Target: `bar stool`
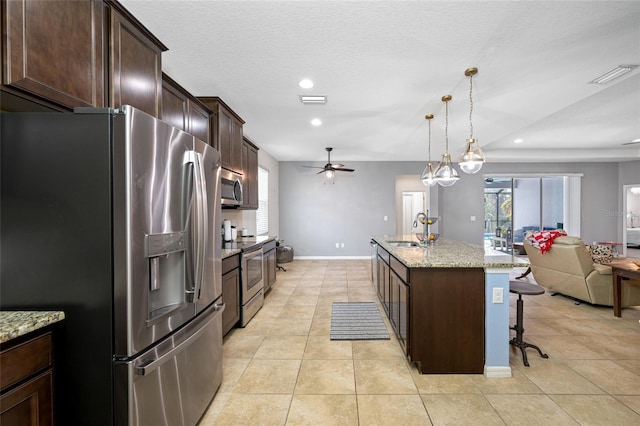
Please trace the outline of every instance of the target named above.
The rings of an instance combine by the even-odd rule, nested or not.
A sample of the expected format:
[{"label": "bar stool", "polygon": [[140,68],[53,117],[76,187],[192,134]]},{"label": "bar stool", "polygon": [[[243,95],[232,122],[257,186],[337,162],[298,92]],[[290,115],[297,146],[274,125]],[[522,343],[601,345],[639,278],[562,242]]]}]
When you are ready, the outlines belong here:
[{"label": "bar stool", "polygon": [[528,367],[529,365],[526,352],[526,348],[533,348],[537,350],[541,357],[547,359],[548,355],[543,353],[538,346],[528,343],[523,340],[524,327],[523,326],[523,304],[522,295],[537,295],[544,294],[545,290],[540,286],[530,283],[515,281],[510,281],[510,293],[518,294],[517,307],[517,320],[515,325],[509,328],[516,331],[516,336],[508,343],[521,349],[524,365]]}]

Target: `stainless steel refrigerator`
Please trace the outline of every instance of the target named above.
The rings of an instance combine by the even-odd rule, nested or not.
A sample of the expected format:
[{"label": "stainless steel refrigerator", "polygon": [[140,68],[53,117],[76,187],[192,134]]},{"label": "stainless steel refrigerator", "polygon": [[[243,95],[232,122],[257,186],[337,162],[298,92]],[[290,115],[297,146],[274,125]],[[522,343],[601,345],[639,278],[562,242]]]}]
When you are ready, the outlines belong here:
[{"label": "stainless steel refrigerator", "polygon": [[72,113],[1,113],[1,253],[0,310],[63,310],[67,316],[54,337],[55,414],[58,424],[193,425],[200,419],[222,381],[221,291],[219,153],[209,145],[145,113],[125,105],[119,109],[77,109]]}]

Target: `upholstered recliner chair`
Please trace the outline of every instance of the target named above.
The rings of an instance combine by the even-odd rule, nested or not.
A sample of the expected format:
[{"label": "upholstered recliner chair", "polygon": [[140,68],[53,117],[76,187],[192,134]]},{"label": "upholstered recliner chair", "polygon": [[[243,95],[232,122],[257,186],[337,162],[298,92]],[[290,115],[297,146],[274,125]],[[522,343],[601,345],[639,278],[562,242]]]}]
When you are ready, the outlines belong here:
[{"label": "upholstered recliner chair", "polygon": [[[525,250],[529,258],[532,273],[537,283],[551,291],[555,292],[594,304],[613,306],[613,296],[612,273],[610,266],[594,264],[581,238],[569,236],[562,236],[555,239],[549,251],[543,254],[525,238],[524,244]],[[622,292],[622,306],[633,306],[640,305],[640,281],[623,281]]]}]

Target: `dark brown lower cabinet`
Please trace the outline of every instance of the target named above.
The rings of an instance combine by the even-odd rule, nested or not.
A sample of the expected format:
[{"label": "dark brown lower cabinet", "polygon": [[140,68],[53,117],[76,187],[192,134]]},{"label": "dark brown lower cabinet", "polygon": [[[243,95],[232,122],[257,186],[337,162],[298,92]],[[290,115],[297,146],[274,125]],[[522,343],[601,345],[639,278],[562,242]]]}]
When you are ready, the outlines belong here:
[{"label": "dark brown lower cabinet", "polygon": [[437,374],[449,373],[464,374],[482,374],[484,369],[485,304],[484,287],[484,268],[411,268],[410,320],[410,354],[412,361],[416,362],[421,372]]},{"label": "dark brown lower cabinet", "polygon": [[263,263],[264,267],[263,275],[264,283],[264,292],[266,295],[267,292],[276,281],[276,272],[277,264],[276,251],[276,247],[275,240],[273,240],[268,242],[263,245],[264,261]]},{"label": "dark brown lower cabinet", "polygon": [[408,268],[383,248],[378,246],[378,286],[376,290],[381,303],[388,317],[391,326],[406,354],[418,367],[421,373],[442,374],[482,374],[484,370],[485,308],[485,277],[483,268]]},{"label": "dark brown lower cabinet", "polygon": [[222,316],[222,330],[224,336],[238,323],[240,317],[240,254],[222,259],[222,299],[225,306]]},{"label": "dark brown lower cabinet", "polygon": [[0,356],[0,380],[1,384],[0,405],[0,425],[25,425],[32,426],[53,424],[53,409],[52,342],[51,331],[15,345],[10,342],[3,346]]}]

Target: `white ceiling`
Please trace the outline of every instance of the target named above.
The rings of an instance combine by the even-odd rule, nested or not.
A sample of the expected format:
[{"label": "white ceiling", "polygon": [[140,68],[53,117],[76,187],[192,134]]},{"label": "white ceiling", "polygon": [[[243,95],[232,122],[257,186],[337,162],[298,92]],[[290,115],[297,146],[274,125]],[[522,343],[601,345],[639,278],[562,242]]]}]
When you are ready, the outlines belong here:
[{"label": "white ceiling", "polygon": [[[449,106],[449,147],[455,160],[464,147],[464,140],[469,137],[469,80],[463,72],[473,65],[480,71],[473,81],[473,129],[489,161],[558,161],[581,159],[585,161],[620,161],[640,159],[640,144],[622,145],[640,137],[640,68],[604,86],[587,83],[619,64],[640,64],[640,1],[204,1],[184,0],[164,1],[120,0],[122,4],[170,49],[163,54],[163,70],[196,96],[219,96],[245,120],[244,134],[279,161],[326,161],[325,147],[335,147],[331,158],[337,162],[427,160],[428,127],[424,115],[432,112],[432,159],[438,160],[444,149],[445,109],[441,97],[449,93],[454,97]],[[298,94],[327,94],[327,105],[302,105]],[[304,77],[315,81],[314,89],[300,89],[296,83]],[[318,117],[324,122],[320,127],[310,126],[310,119]],[[520,144],[512,143],[517,137],[525,140]]]}]

